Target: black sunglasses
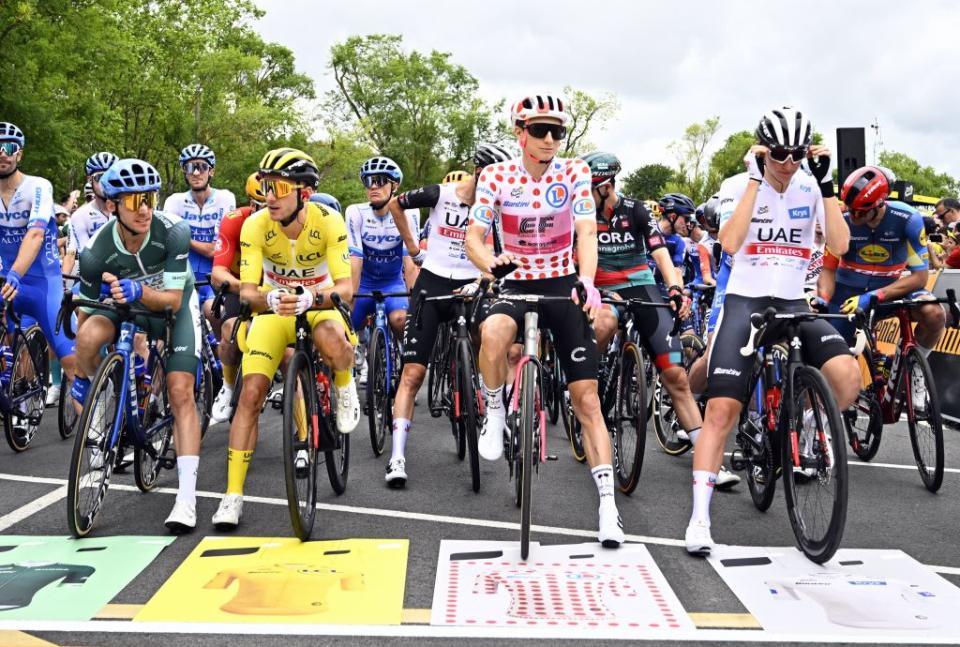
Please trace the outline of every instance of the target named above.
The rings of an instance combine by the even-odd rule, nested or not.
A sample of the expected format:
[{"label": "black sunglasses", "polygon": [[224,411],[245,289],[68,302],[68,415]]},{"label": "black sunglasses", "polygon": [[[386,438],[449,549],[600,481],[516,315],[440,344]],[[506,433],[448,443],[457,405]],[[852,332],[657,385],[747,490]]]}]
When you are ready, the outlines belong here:
[{"label": "black sunglasses", "polygon": [[799,162],[807,156],[808,149],[805,147],[801,147],[797,148],[771,148],[769,151],[770,158],[777,162],[782,163],[785,163],[789,157],[794,163]]},{"label": "black sunglasses", "polygon": [[527,124],[525,128],[530,135],[538,139],[544,139],[548,133],[551,134],[553,139],[558,141],[565,139],[567,131],[566,127],[558,124],[542,123]]}]

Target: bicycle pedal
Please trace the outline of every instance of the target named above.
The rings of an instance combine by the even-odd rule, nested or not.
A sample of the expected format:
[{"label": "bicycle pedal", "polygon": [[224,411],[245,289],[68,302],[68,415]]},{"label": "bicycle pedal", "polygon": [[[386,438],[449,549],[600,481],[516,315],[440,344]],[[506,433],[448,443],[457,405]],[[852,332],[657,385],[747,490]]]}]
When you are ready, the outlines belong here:
[{"label": "bicycle pedal", "polygon": [[742,471],[746,469],[748,461],[743,457],[743,455],[735,451],[731,456],[730,461],[730,466],[733,471]]},{"label": "bicycle pedal", "polygon": [[547,461],[556,461],[558,460],[558,456],[556,455],[549,454],[545,457]]}]

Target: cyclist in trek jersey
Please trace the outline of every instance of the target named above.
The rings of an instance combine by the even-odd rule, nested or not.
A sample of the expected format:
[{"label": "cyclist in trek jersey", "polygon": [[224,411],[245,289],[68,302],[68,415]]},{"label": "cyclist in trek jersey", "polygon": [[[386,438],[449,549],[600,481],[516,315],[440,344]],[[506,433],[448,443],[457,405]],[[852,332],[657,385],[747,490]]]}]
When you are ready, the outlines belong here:
[{"label": "cyclist in trek jersey", "polygon": [[[556,158],[570,118],[562,99],[551,95],[528,95],[512,105],[510,121],[522,151],[521,157],[486,167],[477,182],[477,202],[471,207],[466,246],[468,256],[481,271],[491,273],[497,267],[514,263],[518,266],[505,280],[501,291],[570,297],[570,303],[544,303],[540,308],[540,323],[552,331],[575,412],[582,425],[586,455],[600,496],[598,538],[605,547],[617,547],[625,538],[615,501],[610,436],[604,422],[597,391],[598,356],[594,334],[581,309],[594,319],[601,308],[600,295],[594,284],[597,261],[597,232],[595,206],[591,193],[590,169],[583,160]],[[478,445],[480,454],[487,460],[497,460],[502,454],[506,428],[503,386],[507,378],[507,354],[522,324],[523,309],[510,300],[494,301],[481,330],[479,365],[486,402],[485,415]],[[485,234],[492,227],[502,234],[504,252],[497,257],[484,243]],[[575,287],[578,279],[586,289],[586,304],[580,304]],[[580,277],[574,265],[574,233]]]},{"label": "cyclist in trek jersey", "polygon": [[[101,152],[92,155],[85,161],[85,169],[87,180],[91,185],[94,196],[93,200],[80,206],[70,217],[70,235],[67,242],[65,256],[63,262],[63,274],[69,274],[74,273],[76,259],[97,230],[108,222],[110,217],[106,205],[106,199],[100,182],[100,178],[118,158],[115,154],[108,152]],[[75,273],[79,274],[78,266]]]},{"label": "cyclist in trek jersey", "polygon": [[[405,468],[405,447],[414,412],[414,400],[423,382],[436,337],[441,325],[451,320],[455,312],[451,304],[424,303],[421,326],[417,327],[414,318],[421,291],[428,297],[448,295],[469,285],[473,287],[480,272],[466,256],[465,237],[470,208],[476,200],[476,178],[487,165],[506,162],[511,156],[504,148],[494,144],[482,144],[474,154],[475,173],[458,182],[431,185],[406,192],[391,199],[388,206],[409,254],[423,265],[412,291],[411,307],[405,322],[403,350],[403,369],[393,408],[392,451],[387,467],[386,482],[392,488],[404,488],[408,477]],[[430,209],[427,224],[431,231],[431,242],[425,253],[419,250],[416,232],[405,217],[406,209]]]},{"label": "cyclist in trek jersey", "polygon": [[[24,174],[19,168],[25,144],[25,136],[18,126],[7,122],[0,122],[0,263],[5,280],[0,296],[7,301],[11,301],[15,312],[22,316],[28,316],[39,324],[50,347],[61,361],[63,370],[71,380],[76,372],[74,345],[61,330],[59,334],[54,333],[63,290],[63,280],[58,249],[52,185],[47,179]],[[14,424],[18,431],[22,428],[20,418],[16,417]]]},{"label": "cyclist in trek jersey", "polygon": [[[817,222],[821,222],[829,245],[843,254],[850,238],[834,193],[828,148],[811,145],[812,127],[807,117],[798,110],[786,107],[765,113],[756,130],[758,144],[751,147],[743,158],[747,171],[724,181],[720,188],[720,241],[724,250],[735,257],[721,314],[709,352],[707,405],[703,429],[697,441],[693,461],[693,511],[685,535],[686,550],[693,555],[708,555],[713,548],[709,507],[728,434],[738,420],[742,405],[752,385],[748,384],[753,357],[741,355],[740,350],[749,340],[751,313],[764,311],[768,307],[794,312],[809,310],[802,291]],[[824,319],[801,323],[804,361],[820,369],[832,388],[841,410],[850,405],[859,393],[860,371],[845,341]],[[797,172],[808,155],[812,175]]]},{"label": "cyclist in trek jersey", "polygon": [[703,222],[704,212],[706,204],[698,206],[695,216],[687,218],[688,229],[690,233],[690,242],[687,255],[692,274],[691,282],[711,285],[715,285],[715,266],[713,262],[713,245],[717,242],[710,234]]},{"label": "cyclist in trek jersey", "polygon": [[[212,268],[218,232],[223,217],[236,208],[235,196],[228,190],[211,188],[210,183],[215,174],[216,158],[213,151],[203,144],[190,144],[182,150],[179,157],[179,163],[189,190],[185,192],[171,194],[164,203],[163,212],[174,214],[187,221],[191,229],[190,265],[197,281],[207,281]],[[209,284],[198,288],[198,298],[205,315],[213,324],[211,309],[214,293]]]},{"label": "cyclist in trek jersey", "polygon": [[211,424],[228,421],[232,412],[231,402],[242,355],[235,341],[231,342],[232,332],[240,311],[239,293],[240,289],[240,238],[243,225],[251,214],[263,208],[266,201],[261,189],[257,173],[253,173],[246,179],[245,190],[249,200],[249,204],[227,214],[221,222],[218,234],[213,266],[210,277],[214,287],[218,289],[225,283],[228,287],[221,305],[219,357],[222,365],[223,385],[213,404],[211,416]]},{"label": "cyclist in trek jersey", "polygon": [[[400,167],[391,159],[380,156],[367,160],[361,167],[359,176],[366,189],[369,202],[348,206],[344,215],[348,231],[354,292],[366,293],[376,289],[382,292],[403,292],[408,290],[406,278],[415,268],[402,240],[393,216],[389,213],[387,206],[401,184],[403,177]],[[397,336],[403,333],[408,305],[408,297],[389,297],[385,302],[389,323]],[[365,320],[375,309],[375,301],[371,298],[358,298],[353,305],[352,319],[355,329],[359,330]],[[404,214],[414,231],[418,230],[420,213],[416,210],[406,210]]]},{"label": "cyclist in trek jersey", "polygon": [[[159,198],[160,176],[152,165],[139,159],[122,159],[114,163],[100,179],[108,211],[115,216],[95,234],[81,254],[81,298],[98,301],[105,286],[115,301],[158,312],[171,307],[176,315],[166,368],[167,395],[174,418],[174,440],[177,456],[178,488],[174,507],[164,524],[174,535],[192,531],[196,524],[196,481],[199,462],[200,428],[194,393],[194,381],[200,353],[200,314],[188,261],[190,234],[189,225],[178,217],[155,210]],[[90,383],[100,364],[102,348],[116,338],[120,318],[112,312],[78,311],[77,350],[79,370],[71,392],[76,402],[84,402]],[[153,318],[138,320],[137,325],[154,338],[164,336],[164,323]]]},{"label": "cyclist in trek jersey", "polygon": [[[922,216],[917,210],[905,203],[888,199],[895,178],[889,170],[874,166],[867,166],[850,173],[841,190],[841,198],[849,209],[843,217],[850,230],[850,244],[845,254],[836,252],[828,245],[818,283],[820,300],[828,302],[829,311],[848,313],[860,308],[866,311],[873,307],[877,309],[876,320],[896,314],[884,302],[903,298],[914,299],[934,298],[926,288],[928,277],[927,237]],[[910,310],[911,317],[917,324],[914,331],[920,352],[927,358],[944,332],[946,317],[943,307],[935,302]],[[830,321],[852,346],[855,330],[852,323],[844,320]],[[914,402],[924,402],[924,379],[918,370],[914,382]]]}]

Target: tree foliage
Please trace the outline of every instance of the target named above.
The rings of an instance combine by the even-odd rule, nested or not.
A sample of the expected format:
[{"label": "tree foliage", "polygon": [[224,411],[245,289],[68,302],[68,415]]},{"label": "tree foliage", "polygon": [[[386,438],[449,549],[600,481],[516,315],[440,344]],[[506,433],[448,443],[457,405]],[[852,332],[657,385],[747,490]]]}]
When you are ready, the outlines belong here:
[{"label": "tree foliage", "polygon": [[567,101],[567,110],[570,115],[570,121],[567,128],[568,132],[564,148],[560,151],[560,156],[567,157],[584,154],[595,149],[595,145],[590,142],[588,137],[590,133],[602,128],[618,113],[620,106],[619,101],[613,93],[608,92],[595,96],[567,85],[562,92]]},{"label": "tree foliage", "polygon": [[640,167],[622,179],[621,187],[623,194],[639,199],[659,199],[668,183],[675,181],[677,171],[663,164],[649,164]]},{"label": "tree foliage", "polygon": [[702,202],[709,197],[707,159],[707,150],[720,125],[719,116],[706,119],[703,123],[695,123],[688,126],[680,140],[674,142],[670,147],[678,162],[678,171],[674,180],[667,183],[666,190],[684,193],[689,196],[696,202]]},{"label": "tree foliage", "polygon": [[878,164],[888,168],[893,171],[898,179],[912,182],[915,194],[933,197],[940,197],[957,196],[960,191],[960,184],[957,180],[946,173],[939,173],[933,168],[929,166],[922,166],[919,161],[903,153],[891,151],[884,151],[879,154]]}]

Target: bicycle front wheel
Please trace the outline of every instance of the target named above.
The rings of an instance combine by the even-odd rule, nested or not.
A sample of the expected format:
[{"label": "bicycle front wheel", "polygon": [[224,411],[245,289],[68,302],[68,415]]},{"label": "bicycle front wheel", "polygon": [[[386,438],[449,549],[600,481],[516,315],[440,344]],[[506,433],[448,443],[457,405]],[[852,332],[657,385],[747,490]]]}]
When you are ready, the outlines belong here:
[{"label": "bicycle front wheel", "polygon": [[620,353],[614,429],[615,440],[613,444],[614,456],[614,467],[620,492],[631,494],[637,486],[641,472],[645,449],[645,434],[647,418],[645,371],[643,359],[638,347],[632,343],[627,343]]},{"label": "bicycle front wheel", "polygon": [[62,439],[68,439],[74,432],[79,418],[78,407],[72,396],[72,387],[73,381],[68,379],[65,372],[62,377],[61,391],[58,400],[58,431]]},{"label": "bicycle front wheel", "polygon": [[71,534],[78,538],[85,536],[91,531],[96,517],[101,509],[108,487],[114,464],[115,446],[111,444],[112,433],[119,419],[123,416],[120,405],[120,393],[124,379],[123,358],[119,353],[112,353],[103,360],[90,387],[79,422],[69,469],[68,481],[67,508],[68,523]]},{"label": "bicycle front wheel", "polygon": [[459,413],[458,418],[462,431],[460,435],[464,438],[469,460],[472,488],[474,492],[478,492],[480,488],[480,472],[478,448],[478,427],[480,415],[478,405],[479,385],[477,381],[477,373],[474,368],[472,350],[469,340],[462,340],[458,348],[458,378],[457,383],[459,398]]},{"label": "bicycle front wheel", "polygon": [[39,326],[30,326],[22,335],[16,336],[13,352],[13,361],[7,395],[11,410],[4,418],[4,429],[9,446],[18,453],[26,450],[38,431],[44,410],[47,385],[48,364],[47,343]]},{"label": "bicycle front wheel", "polygon": [[942,423],[938,397],[932,373],[927,360],[915,346],[907,353],[901,394],[906,400],[907,424],[915,461],[924,485],[930,492],[937,492],[942,484],[944,472],[944,445]]},{"label": "bicycle front wheel", "polygon": [[842,413],[849,443],[856,456],[861,460],[866,462],[874,458],[879,450],[883,426],[883,416],[881,407],[875,387],[871,386],[866,389],[862,390],[851,407]]},{"label": "bicycle front wheel", "polygon": [[282,407],[283,413],[283,440],[284,472],[288,509],[294,533],[302,541],[308,541],[312,532],[316,512],[317,444],[319,431],[316,427],[318,414],[315,387],[315,378],[308,355],[302,351],[296,351],[287,369]]},{"label": "bicycle front wheel", "polygon": [[387,410],[390,405],[388,382],[386,353],[388,352],[384,332],[377,328],[373,328],[368,346],[368,362],[367,403],[368,422],[371,444],[375,456],[379,456],[383,453],[389,416]]},{"label": "bicycle front wheel", "polygon": [[151,380],[143,385],[144,393],[139,394],[143,399],[142,427],[146,433],[145,444],[134,448],[134,472],[136,485],[141,491],[146,492],[153,490],[157,484],[161,467],[175,467],[175,459],[167,457],[173,436],[173,420],[167,393],[165,365],[159,356],[154,359],[150,372]]},{"label": "bicycle front wheel", "polygon": [[823,563],[832,558],[840,544],[845,525],[848,489],[846,451],[841,439],[844,432],[839,411],[831,391],[821,373],[813,367],[799,365],[793,373],[792,400],[793,420],[786,421],[783,414],[791,410],[784,404],[781,408],[781,433],[786,434],[781,446],[785,496],[788,514],[799,548],[814,562]]},{"label": "bicycle front wheel", "polygon": [[197,401],[198,416],[200,424],[200,431],[201,439],[204,437],[208,429],[212,415],[212,408],[215,396],[214,378],[210,362],[208,358],[202,356],[199,363],[197,374],[195,389]]},{"label": "bicycle front wheel", "polygon": [[516,473],[519,480],[518,489],[521,518],[521,559],[526,560],[529,554],[529,550],[532,510],[532,483],[535,461],[539,461],[539,454],[535,455],[534,449],[539,446],[538,439],[535,439],[535,434],[539,434],[540,429],[537,405],[538,390],[537,371],[535,364],[528,362],[523,368],[521,379],[518,424],[520,436],[520,445],[519,468]]},{"label": "bicycle front wheel", "polygon": [[449,340],[448,339],[448,328],[444,325],[439,328],[431,354],[429,362],[428,381],[428,408],[432,418],[438,418],[443,414],[444,394],[447,387],[448,366],[447,357]]}]

